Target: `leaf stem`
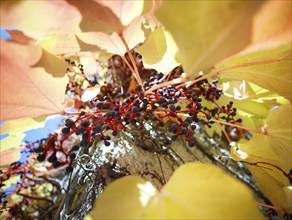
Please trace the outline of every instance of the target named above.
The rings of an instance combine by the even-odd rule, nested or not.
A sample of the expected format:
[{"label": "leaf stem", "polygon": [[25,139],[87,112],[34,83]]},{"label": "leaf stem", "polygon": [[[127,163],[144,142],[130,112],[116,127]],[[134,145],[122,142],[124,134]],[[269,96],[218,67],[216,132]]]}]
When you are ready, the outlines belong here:
[{"label": "leaf stem", "polygon": [[222,121],[215,119],[211,118],[213,119],[210,119],[210,121],[214,121],[214,122],[222,124],[227,125],[238,128],[249,131],[264,135],[267,135],[266,131],[263,131],[259,130],[246,127],[242,125],[229,123],[227,122]]},{"label": "leaf stem", "polygon": [[[126,48],[128,54],[133,66],[134,70],[135,71],[132,71],[138,83],[138,84],[142,85],[142,80],[141,80],[137,66],[133,56],[130,50],[126,41],[125,40],[123,35],[120,35],[120,37]],[[142,88],[143,90],[143,87]]]}]

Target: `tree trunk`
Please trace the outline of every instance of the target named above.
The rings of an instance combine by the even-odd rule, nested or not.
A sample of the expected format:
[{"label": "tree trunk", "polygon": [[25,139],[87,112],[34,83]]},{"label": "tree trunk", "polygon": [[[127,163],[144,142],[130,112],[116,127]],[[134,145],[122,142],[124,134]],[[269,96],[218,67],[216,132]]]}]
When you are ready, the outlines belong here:
[{"label": "tree trunk", "polygon": [[194,147],[188,147],[187,142],[182,138],[172,143],[165,128],[162,128],[146,123],[142,125],[130,126],[124,131],[120,131],[117,136],[112,139],[110,147],[105,147],[102,142],[96,142],[88,149],[83,149],[83,156],[80,155],[70,179],[67,175],[63,180],[68,190],[62,194],[57,198],[60,202],[60,206],[58,211],[55,215],[55,219],[81,219],[91,210],[94,201],[103,191],[106,186],[116,179],[126,175],[137,175],[149,181],[159,189],[167,182],[176,168],[181,165],[188,162],[193,162],[212,163],[222,168],[228,173],[248,185],[254,192],[259,201],[263,201],[264,197],[256,185],[250,173],[242,163],[234,161],[228,158],[229,154],[229,147],[227,143],[223,141],[217,142],[207,136],[203,129],[198,126],[197,130],[192,135],[196,143]]}]

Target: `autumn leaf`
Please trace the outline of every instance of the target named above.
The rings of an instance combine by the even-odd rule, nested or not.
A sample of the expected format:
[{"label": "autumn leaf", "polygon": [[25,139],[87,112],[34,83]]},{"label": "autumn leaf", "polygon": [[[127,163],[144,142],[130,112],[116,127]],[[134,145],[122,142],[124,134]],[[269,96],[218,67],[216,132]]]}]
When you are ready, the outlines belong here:
[{"label": "autumn leaf", "polygon": [[107,7],[100,2],[98,1],[92,0],[88,0],[85,5],[84,2],[78,1],[71,1],[67,0],[66,2],[77,9],[81,15],[82,18],[80,23],[79,26],[82,32],[103,32],[109,34],[113,32],[120,33],[122,32],[125,27],[121,22],[114,12],[108,7]]},{"label": "autumn leaf", "polygon": [[17,30],[10,30],[6,29],[6,31],[10,36],[10,40],[14,41],[18,43],[25,44],[34,42],[34,39],[27,36],[21,31]]},{"label": "autumn leaf", "polygon": [[132,21],[142,13],[143,9],[144,1],[133,1],[115,0],[116,1],[101,0],[99,2],[106,6],[110,8],[113,12],[119,19],[124,26],[125,26],[129,25]]},{"label": "autumn leaf", "polygon": [[129,47],[129,49],[133,49],[136,45],[143,42],[145,38],[144,33],[141,27],[143,25],[142,23],[142,19],[143,18],[139,17],[134,20],[134,21],[130,23],[128,27],[123,31],[121,35],[120,35],[116,32],[111,33],[113,34],[109,34],[102,32],[89,32],[76,34],[80,40],[90,45],[95,45],[104,50],[107,52],[114,54],[119,54],[120,56],[124,56],[127,51],[127,47]]},{"label": "autumn leaf", "polygon": [[240,54],[235,57],[219,63],[216,66],[216,68],[219,72],[220,79],[227,80],[244,80],[255,84],[260,86],[264,88],[275,92],[291,101],[291,85],[292,81],[291,74],[291,44],[286,44],[288,45],[283,45],[276,48],[266,50],[262,50],[245,54]]},{"label": "autumn leaf", "polygon": [[254,165],[248,165],[249,169],[258,183],[260,188],[276,207],[287,209],[286,211],[292,210],[291,203],[286,199],[286,195],[284,191],[284,188],[290,185],[288,178],[282,172],[289,173],[292,167],[292,161],[291,156],[292,151],[291,147],[292,143],[291,118],[291,104],[286,104],[275,109],[270,112],[267,118],[267,122],[266,135],[254,134],[251,140],[246,143],[240,143],[232,148],[231,149],[231,157],[238,161],[244,161]]},{"label": "autumn leaf", "polygon": [[292,8],[291,1],[277,1],[269,0],[264,3],[262,7],[255,16],[253,24],[253,43],[259,42],[263,42],[267,43],[267,40],[274,41],[274,43],[280,43],[278,44],[284,43],[291,42],[291,29],[292,25],[291,8]]},{"label": "autumn leaf", "polygon": [[175,56],[178,49],[171,35],[166,31],[162,28],[158,28],[151,33],[146,41],[143,45],[135,50],[142,55],[143,65],[147,68],[151,68],[163,73],[166,74],[179,65],[175,60]]},{"label": "autumn leaf", "polygon": [[179,48],[177,57],[187,74],[195,74],[200,71],[210,67],[216,62],[239,51],[249,44],[251,35],[251,22],[254,14],[259,6],[259,2],[253,1],[226,1],[222,2],[190,1],[180,2],[182,1],[163,1],[161,7],[157,10],[156,15],[166,28],[171,33]]},{"label": "autumn leaf", "polygon": [[291,117],[292,113],[292,109],[291,104],[286,104],[277,108],[270,112],[270,113],[267,119],[267,138],[269,145],[281,159],[281,160],[287,164],[286,169],[287,173],[292,167],[292,156],[291,158],[292,152],[292,119]]},{"label": "autumn leaf", "polygon": [[14,43],[1,40],[1,83],[1,101],[0,106],[1,114],[0,121],[29,117],[35,117],[54,114],[63,112],[63,108],[62,106],[65,96],[65,89],[68,82],[67,76],[64,75],[67,67],[67,64],[56,57],[43,50],[39,47],[32,45],[21,45]]},{"label": "autumn leaf", "polygon": [[29,0],[27,1],[1,1],[0,14],[1,22],[1,26],[3,29],[12,27],[17,28],[22,31],[27,35],[34,38],[39,39],[56,34],[60,34],[80,32],[79,24],[82,18],[80,12],[76,8],[65,1],[33,1]]},{"label": "autumn leaf", "polygon": [[94,208],[90,214],[93,219],[173,219],[219,219],[236,219],[243,218],[264,219],[258,209],[252,194],[246,186],[226,174],[219,168],[212,165],[196,163],[188,163],[178,168],[165,186],[159,192],[154,188],[150,182],[147,182],[138,177],[130,176],[119,179],[110,185],[95,203]]}]

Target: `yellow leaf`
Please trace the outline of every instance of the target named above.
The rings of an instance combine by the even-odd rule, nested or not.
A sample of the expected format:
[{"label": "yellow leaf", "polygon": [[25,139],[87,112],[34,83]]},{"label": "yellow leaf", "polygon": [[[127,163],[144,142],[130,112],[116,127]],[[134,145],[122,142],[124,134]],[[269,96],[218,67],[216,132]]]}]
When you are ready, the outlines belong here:
[{"label": "yellow leaf", "polygon": [[36,118],[26,118],[14,120],[5,121],[4,124],[0,125],[0,134],[10,133],[11,132],[16,133],[25,131],[31,129],[42,127],[44,126],[44,123],[47,117],[40,117]]},{"label": "yellow leaf", "polygon": [[155,190],[151,183],[145,181],[138,177],[130,176],[117,180],[107,188],[101,196],[96,202],[94,208],[90,214],[93,219],[189,219],[264,219],[257,207],[256,202],[250,190],[242,183],[226,174],[219,168],[211,165],[196,163],[188,163],[178,168],[165,186],[159,191]]},{"label": "yellow leaf", "polygon": [[94,219],[141,219],[141,214],[143,213],[143,209],[151,197],[157,192],[153,185],[149,182],[147,182],[139,177],[135,176],[128,176],[123,178],[119,179],[114,182],[109,186],[95,203],[93,210],[90,212],[90,216]]},{"label": "yellow leaf", "polygon": [[250,190],[244,185],[226,174],[219,168],[212,165],[196,163],[190,163],[182,166],[177,169],[169,181],[159,193],[149,203],[149,207],[145,216],[147,220],[148,218],[163,219],[240,219],[264,219],[257,207],[256,202]]},{"label": "yellow leaf", "polygon": [[219,100],[215,101],[221,106],[226,105],[226,103],[229,103],[229,101],[233,101],[234,104],[233,105],[234,107],[259,118],[266,118],[269,113],[269,108],[261,103],[248,99],[242,100],[238,100],[222,95]]},{"label": "yellow leaf", "polygon": [[[286,197],[282,187],[290,186],[288,178],[276,167],[278,167],[288,173],[291,168],[291,164],[289,164],[285,157],[290,157],[291,161],[291,153],[286,152],[287,156],[282,154],[283,155],[277,155],[273,146],[269,145],[268,136],[257,134],[255,134],[249,142],[242,144],[240,143],[236,146],[236,150],[231,149],[231,157],[238,161],[244,161],[249,163],[258,164],[256,165],[251,165],[247,164],[249,169],[256,180],[262,192],[270,199],[274,206],[281,208],[285,208],[289,207],[289,203],[286,199]],[[244,158],[240,156],[244,154],[248,156]]]},{"label": "yellow leaf", "polygon": [[26,134],[20,133],[15,133],[11,132],[8,137],[4,138],[5,139],[0,140],[0,150],[1,152],[10,149],[15,148],[13,149],[18,149],[25,135]]},{"label": "yellow leaf", "polygon": [[291,85],[292,81],[291,68],[291,44],[283,45],[279,47],[271,49],[258,51],[242,55],[240,54],[228,60],[222,62],[216,65],[216,69],[219,70],[220,75],[220,79],[227,80],[244,80],[253,83],[271,91],[275,92],[291,101]]},{"label": "yellow leaf", "polygon": [[175,56],[178,49],[172,37],[169,32],[165,31],[160,27],[151,33],[149,37],[143,45],[139,47],[136,51],[142,55],[143,64],[147,68],[151,68],[155,69],[159,72],[166,74],[179,65],[175,60]]},{"label": "yellow leaf", "polygon": [[284,160],[287,165],[285,168],[286,168],[288,172],[292,167],[292,119],[291,117],[292,113],[292,109],[291,104],[286,104],[270,112],[270,113],[267,119],[267,138],[269,145],[276,153],[283,162]]},{"label": "yellow leaf", "polygon": [[160,61],[163,57],[167,49],[167,46],[165,36],[163,29],[163,28],[160,27],[153,31],[148,38],[144,44],[137,49],[135,50],[143,56],[143,63],[146,64],[155,64]]},{"label": "yellow leaf", "polygon": [[39,40],[38,43],[40,46],[51,53],[56,54],[64,54],[76,52],[80,51],[80,46],[74,34],[62,34],[60,35],[56,35],[46,38]]},{"label": "yellow leaf", "polygon": [[250,42],[251,23],[253,16],[259,5],[259,2],[255,1],[183,1],[163,1],[161,7],[157,10],[156,15],[166,28],[172,35],[179,48],[177,60],[182,64],[186,73],[197,75],[196,73],[212,66],[216,62],[239,51],[245,47]]}]

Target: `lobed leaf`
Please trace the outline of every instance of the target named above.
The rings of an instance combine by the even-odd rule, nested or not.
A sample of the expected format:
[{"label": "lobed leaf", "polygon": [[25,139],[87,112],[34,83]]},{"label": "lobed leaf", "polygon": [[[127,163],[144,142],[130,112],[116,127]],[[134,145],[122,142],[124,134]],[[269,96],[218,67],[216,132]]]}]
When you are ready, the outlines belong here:
[{"label": "lobed leaf", "polygon": [[287,164],[286,169],[287,173],[292,167],[292,119],[291,117],[292,113],[292,109],[291,104],[288,104],[281,106],[270,112],[270,113],[267,119],[267,138],[269,145],[281,159],[281,160]]},{"label": "lobed leaf", "polygon": [[123,31],[121,35],[120,35],[116,32],[109,34],[101,32],[93,32],[79,33],[75,35],[82,41],[87,44],[96,46],[107,52],[114,54],[119,54],[120,56],[124,56],[127,51],[126,43],[130,50],[132,49],[138,44],[143,42],[145,38],[144,33],[141,27],[143,25],[142,22],[142,18],[138,17]]},{"label": "lobed leaf", "polygon": [[65,89],[68,82],[67,76],[65,74],[67,64],[63,61],[34,45],[21,45],[11,42],[1,40],[1,59],[2,63],[1,68],[1,99],[0,106],[1,114],[0,121],[29,117],[35,117],[54,114],[63,112],[63,108],[62,106],[65,95]]},{"label": "lobed leaf", "polygon": [[291,140],[292,142],[291,133],[291,104],[281,106],[281,107],[270,112],[267,121],[267,135],[254,134],[252,138],[249,142],[243,144],[239,143],[236,147],[231,149],[231,157],[238,161],[244,161],[255,165],[248,165],[249,169],[259,185],[260,188],[266,196],[270,199],[274,206],[287,209],[287,211],[291,210],[291,203],[287,199],[283,188],[290,185],[288,178],[277,168],[281,169],[288,174],[292,167],[291,158]]},{"label": "lobed leaf", "polygon": [[291,103],[291,85],[292,81],[291,74],[291,44],[283,45],[279,47],[267,50],[258,51],[236,56],[235,57],[217,64],[216,67],[220,74],[220,79],[227,80],[244,80],[250,82],[277,93],[282,96],[286,97]]},{"label": "lobed leaf", "polygon": [[125,26],[129,25],[132,21],[142,13],[143,9],[144,1],[133,1],[115,0],[116,1],[101,0],[100,2],[104,5],[110,8],[113,12],[119,19],[124,26]]},{"label": "lobed leaf", "polygon": [[159,9],[157,10],[156,15],[166,28],[171,33],[179,48],[177,56],[178,60],[183,66],[184,70],[189,74],[191,78],[195,78],[193,74],[211,67],[216,62],[239,51],[249,44],[251,36],[251,28],[253,16],[259,6],[259,2],[255,1],[226,1],[222,2],[202,1],[164,1]]},{"label": "lobed leaf", "polygon": [[160,27],[155,30],[151,33],[146,41],[143,45],[135,50],[142,55],[143,64],[147,68],[151,68],[163,73],[166,74],[179,65],[175,60],[175,55],[178,50],[177,46],[174,41],[171,35]]},{"label": "lobed leaf", "polygon": [[108,187],[106,189],[99,199],[95,201],[94,207],[92,211],[91,210],[90,215],[94,219],[141,219],[141,215],[146,205],[149,200],[156,192],[155,187],[149,182],[147,182],[141,178],[136,176],[128,176],[119,179],[114,182]]},{"label": "lobed leaf", "polygon": [[262,215],[259,211],[252,195],[248,188],[237,180],[223,173],[221,169],[212,165],[196,163],[189,163],[178,168],[165,186],[159,191],[155,190],[151,183],[145,181],[138,177],[130,176],[119,179],[109,186],[96,202],[94,208],[90,214],[94,219],[193,219],[235,219],[244,218],[263,219]]}]

